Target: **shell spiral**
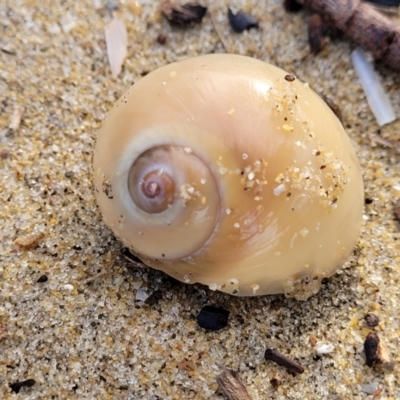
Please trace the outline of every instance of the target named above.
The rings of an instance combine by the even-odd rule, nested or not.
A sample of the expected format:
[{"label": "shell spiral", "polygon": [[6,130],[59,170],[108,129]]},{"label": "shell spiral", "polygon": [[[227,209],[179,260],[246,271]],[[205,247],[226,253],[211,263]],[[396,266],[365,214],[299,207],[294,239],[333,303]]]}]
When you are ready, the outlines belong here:
[{"label": "shell spiral", "polygon": [[322,278],[332,275],[349,256],[357,240],[362,219],[363,203],[363,186],[359,164],[353,148],[340,122],[324,102],[305,84],[288,76],[285,71],[257,60],[235,55],[206,55],[171,64],[152,72],[129,89],[116,104],[106,119],[98,135],[93,162],[96,197],[105,222],[113,230],[117,237],[147,264],[185,282],[199,282],[229,293],[246,296],[285,292],[299,298],[305,298],[317,291]]}]

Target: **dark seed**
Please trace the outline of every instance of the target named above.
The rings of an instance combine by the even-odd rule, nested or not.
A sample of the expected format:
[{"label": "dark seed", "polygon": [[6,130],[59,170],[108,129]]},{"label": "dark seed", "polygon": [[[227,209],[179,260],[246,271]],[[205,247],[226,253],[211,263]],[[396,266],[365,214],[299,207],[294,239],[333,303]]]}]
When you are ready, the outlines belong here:
[{"label": "dark seed", "polygon": [[197,321],[200,327],[211,331],[215,331],[226,327],[228,323],[229,311],[222,308],[218,308],[213,306],[204,306],[197,317]]},{"label": "dark seed", "polygon": [[370,204],[374,201],[373,200],[372,198],[367,198],[369,197],[365,198],[365,204],[369,205]]},{"label": "dark seed", "polygon": [[378,326],[379,322],[379,317],[374,314],[366,314],[364,318],[366,322],[367,326],[371,327],[375,327]]},{"label": "dark seed", "polygon": [[48,281],[48,277],[45,275],[43,275],[39,277],[37,281],[39,283],[43,283],[47,281]]},{"label": "dark seed", "polygon": [[302,373],[304,372],[304,368],[297,362],[280,353],[280,352],[274,349],[271,349],[267,348],[264,356],[266,360],[270,360],[292,372],[297,374]]},{"label": "dark seed", "polygon": [[258,22],[257,18],[252,15],[253,14],[246,13],[240,10],[237,14],[234,14],[228,6],[228,18],[230,25],[235,32],[240,33],[244,31],[244,30],[248,30],[252,28],[258,28]]},{"label": "dark seed", "polygon": [[34,385],[36,383],[34,379],[26,379],[28,380],[16,382],[9,385],[9,386],[13,392],[18,393],[22,387],[30,387]]},{"label": "dark seed", "polygon": [[295,80],[296,78],[292,75],[288,74],[285,76],[285,80],[289,82],[291,82]]},{"label": "dark seed", "polygon": [[167,37],[163,34],[159,34],[157,37],[157,42],[162,45],[166,44],[167,40]]}]

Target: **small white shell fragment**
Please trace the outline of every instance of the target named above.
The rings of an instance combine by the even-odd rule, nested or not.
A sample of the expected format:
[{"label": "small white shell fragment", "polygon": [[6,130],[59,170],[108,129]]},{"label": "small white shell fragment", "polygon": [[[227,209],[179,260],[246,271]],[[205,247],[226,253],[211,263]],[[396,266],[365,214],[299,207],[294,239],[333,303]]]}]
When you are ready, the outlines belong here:
[{"label": "small white shell fragment", "polygon": [[105,35],[107,51],[107,54],[113,78],[117,77],[121,71],[123,63],[127,53],[127,33],[125,25],[123,22],[116,18],[115,17],[112,21],[105,26]]},{"label": "small white shell fragment", "polygon": [[333,352],[335,348],[333,344],[325,343],[318,343],[315,349],[317,354],[317,355],[321,356],[324,355],[329,354]]},{"label": "small white shell fragment", "polygon": [[380,126],[393,122],[396,118],[391,102],[381,83],[378,75],[371,64],[367,59],[364,52],[360,48],[356,48],[351,54],[351,58],[355,69],[360,81],[371,109],[377,121]]},{"label": "small white shell fragment", "polygon": [[134,289],[138,290],[142,285],[144,283],[141,281],[135,281],[131,283],[133,284],[131,285],[135,288]]},{"label": "small white shell fragment", "polygon": [[173,315],[177,316],[178,318],[179,314],[179,308],[175,306],[174,305],[171,309]]},{"label": "small white shell fragment", "polygon": [[64,287],[64,289],[72,291],[74,288],[74,286],[70,284],[66,284],[62,287]]},{"label": "small white shell fragment", "polygon": [[368,384],[363,385],[361,388],[362,392],[363,392],[367,394],[371,395],[375,393],[379,386],[379,383],[375,381]]},{"label": "small white shell fragment", "polygon": [[281,184],[279,185],[273,189],[273,192],[275,196],[278,196],[283,193],[286,189],[286,188],[285,184]]},{"label": "small white shell fragment", "polygon": [[136,293],[136,300],[143,301],[144,301],[150,296],[147,293],[146,288],[139,288]]}]

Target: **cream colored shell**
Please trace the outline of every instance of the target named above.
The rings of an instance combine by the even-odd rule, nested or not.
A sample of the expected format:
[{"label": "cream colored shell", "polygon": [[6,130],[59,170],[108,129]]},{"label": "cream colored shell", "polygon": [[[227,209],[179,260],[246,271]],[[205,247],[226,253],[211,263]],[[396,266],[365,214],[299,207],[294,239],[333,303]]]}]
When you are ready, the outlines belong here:
[{"label": "cream colored shell", "polygon": [[[305,83],[290,79],[285,71],[255,59],[234,55],[206,55],[170,64],[151,73],[130,88],[116,104],[108,116],[99,134],[94,154],[94,180],[97,200],[105,222],[124,243],[147,264],[187,283],[201,282],[211,288],[242,296],[260,295],[285,292],[298,298],[306,298],[317,291],[322,278],[332,275],[349,256],[358,238],[363,208],[363,184],[358,161],[352,146],[340,122],[323,101]],[[161,175],[167,173],[175,181],[173,201],[163,212],[145,213],[132,199],[128,185],[131,167],[144,153],[146,166],[154,162]],[[142,196],[143,178],[137,189]]]}]

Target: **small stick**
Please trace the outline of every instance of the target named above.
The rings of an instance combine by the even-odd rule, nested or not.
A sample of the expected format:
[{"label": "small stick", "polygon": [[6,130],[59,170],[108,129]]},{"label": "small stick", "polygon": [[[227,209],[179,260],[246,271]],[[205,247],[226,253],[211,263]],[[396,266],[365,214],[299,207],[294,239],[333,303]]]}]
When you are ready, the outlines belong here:
[{"label": "small stick", "polygon": [[360,0],[290,0],[293,2],[303,5],[312,12],[320,14],[328,23],[341,30],[351,38],[373,54],[375,59],[380,60],[396,70],[400,70],[400,27],[382,14],[370,5]]},{"label": "small stick", "polygon": [[215,30],[219,39],[222,44],[224,48],[227,53],[233,53],[233,52],[229,50],[229,46],[226,42],[221,33],[217,23],[215,20],[215,18],[214,11],[210,8],[209,12],[210,14],[212,23]]},{"label": "small stick", "polygon": [[265,352],[265,358],[266,360],[270,360],[276,363],[281,366],[285,367],[288,370],[297,374],[303,373],[304,372],[304,368],[297,362],[280,353],[280,352],[274,349],[270,349],[268,348]]},{"label": "small stick", "polygon": [[247,390],[243,382],[240,378],[238,373],[232,370],[225,370],[217,376],[217,382],[221,389],[228,398],[230,400],[253,400],[247,391]]},{"label": "small stick", "polygon": [[374,134],[370,133],[372,134],[369,134],[369,137],[372,142],[377,143],[390,148],[394,148],[396,150],[400,152],[400,142],[398,142],[388,139],[382,137],[378,135]]},{"label": "small stick", "polygon": [[107,269],[100,272],[93,276],[88,278],[83,281],[86,284],[92,282],[103,276],[105,276],[111,274],[112,271],[111,271],[108,266]]}]

